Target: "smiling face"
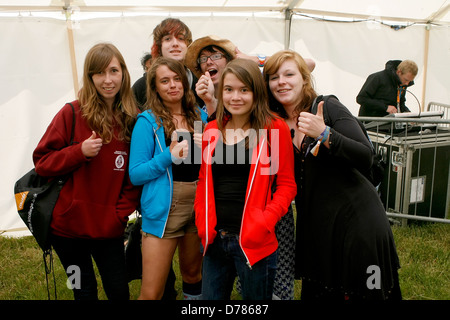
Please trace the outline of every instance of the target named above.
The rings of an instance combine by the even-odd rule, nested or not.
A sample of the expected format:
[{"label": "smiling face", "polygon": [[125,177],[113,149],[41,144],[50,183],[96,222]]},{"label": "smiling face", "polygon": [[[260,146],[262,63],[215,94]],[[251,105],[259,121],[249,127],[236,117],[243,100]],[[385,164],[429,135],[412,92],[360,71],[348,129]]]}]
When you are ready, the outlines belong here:
[{"label": "smiling face", "polygon": [[[201,51],[199,55],[199,59],[203,57],[207,57],[207,61],[203,63],[200,63],[200,69],[203,74],[208,71],[215,86],[219,83],[222,73],[226,66],[228,62],[224,54],[220,51],[213,48],[214,51],[212,51],[205,49]],[[215,54],[221,54],[220,59],[213,60],[212,57],[216,58]]]},{"label": "smiling face", "polygon": [[155,81],[156,87],[156,91],[160,97],[162,101],[165,106],[169,107],[175,103],[181,103],[183,96],[184,92],[182,80],[180,76],[165,65],[160,65],[156,71],[156,77]]},{"label": "smiling face", "polygon": [[122,69],[120,64],[117,58],[113,57],[111,61],[107,67],[103,71],[96,73],[92,75],[92,80],[97,91],[106,103],[110,106],[114,103],[116,94],[120,91],[122,82]]},{"label": "smiling face", "polygon": [[161,42],[161,55],[164,57],[171,58],[180,61],[184,60],[187,50],[188,45],[187,45],[184,34],[181,33],[176,36],[172,33],[166,35],[162,37]]},{"label": "smiling face", "polygon": [[234,119],[240,118],[245,120],[249,118],[253,105],[253,93],[250,88],[249,88],[232,73],[228,73],[224,76],[223,83],[223,95],[222,97],[224,106],[232,115]]},{"label": "smiling face", "polygon": [[290,107],[295,107],[301,101],[302,95],[302,91],[304,84],[304,80],[297,65],[293,59],[288,59],[282,63],[277,71],[273,74],[269,76],[269,87],[275,99],[279,101],[285,108]]}]

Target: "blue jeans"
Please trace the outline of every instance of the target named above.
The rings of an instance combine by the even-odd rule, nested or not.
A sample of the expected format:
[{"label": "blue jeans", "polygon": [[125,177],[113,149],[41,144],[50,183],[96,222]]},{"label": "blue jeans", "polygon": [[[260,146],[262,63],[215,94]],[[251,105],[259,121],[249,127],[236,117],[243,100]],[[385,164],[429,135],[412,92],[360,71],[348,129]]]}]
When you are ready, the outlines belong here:
[{"label": "blue jeans", "polygon": [[276,271],[277,253],[275,252],[253,265],[251,270],[247,264],[247,261],[239,244],[239,239],[238,235],[219,232],[213,243],[209,245],[203,262],[202,298],[206,300],[229,300],[233,287],[236,276],[239,276],[242,292],[242,298],[245,300],[272,300],[274,278]]},{"label": "blue jeans", "polygon": [[124,243],[123,238],[100,240],[73,238],[69,238],[52,235],[52,245],[69,277],[74,274],[70,267],[75,266],[79,268],[80,272],[80,288],[73,288],[73,291],[75,300],[98,300],[97,287],[97,283],[93,265],[92,258],[94,259],[101,277],[104,290],[109,300],[129,300],[129,291],[124,254]]}]

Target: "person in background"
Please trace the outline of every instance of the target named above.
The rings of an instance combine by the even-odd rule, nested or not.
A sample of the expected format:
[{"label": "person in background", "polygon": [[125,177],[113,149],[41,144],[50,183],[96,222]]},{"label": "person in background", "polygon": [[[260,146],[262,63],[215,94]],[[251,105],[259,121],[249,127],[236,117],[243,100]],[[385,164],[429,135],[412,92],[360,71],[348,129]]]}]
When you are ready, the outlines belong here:
[{"label": "person in background", "polygon": [[[152,60],[161,56],[174,59],[183,62],[187,51],[187,47],[192,43],[192,34],[188,26],[180,20],[175,18],[167,18],[155,27],[153,31],[153,43],[151,49]],[[145,77],[137,80],[141,82],[139,87],[134,88],[135,96],[139,98],[138,102],[140,106],[144,106],[146,102],[144,98],[148,94],[144,91],[146,87],[145,82]],[[197,79],[187,67],[186,71],[190,87],[195,92],[195,86]],[[201,99],[196,96],[196,100],[199,105],[202,104]]]},{"label": "person in background", "polygon": [[146,74],[150,67],[152,62],[152,55],[149,53],[145,53],[143,57],[141,59],[141,64],[143,68],[144,72],[143,76],[140,78],[133,84],[132,89],[135,95],[136,100],[141,110],[142,110],[145,104],[146,98]]},{"label": "person in background", "polygon": [[210,116],[214,114],[217,104],[217,92],[222,73],[227,63],[236,58],[236,54],[237,48],[232,42],[226,39],[222,39],[214,35],[210,35],[195,40],[188,48],[185,60],[186,65],[198,79],[195,89],[198,97],[202,99],[204,103],[204,109]]},{"label": "person in background", "polygon": [[[203,135],[202,152],[203,156],[195,201],[195,220],[202,243],[204,255],[202,295],[205,300],[229,299],[236,275],[240,278],[242,299],[271,300],[276,269],[278,242],[275,235],[275,225],[287,211],[296,193],[296,187],[293,174],[293,150],[287,125],[280,119],[271,114],[267,101],[267,94],[261,72],[256,63],[245,59],[235,59],[229,63],[223,72],[219,87],[216,120],[209,122]],[[276,190],[272,193],[272,187],[276,178]]]},{"label": "person in background", "polygon": [[38,174],[47,177],[54,177],[69,174],[69,178],[62,189],[54,209],[51,224],[51,243],[68,275],[72,275],[74,266],[78,267],[81,278],[78,284],[73,287],[74,299],[79,300],[98,300],[97,283],[92,261],[96,262],[107,298],[112,300],[129,299],[129,292],[125,266],[123,235],[129,215],[135,211],[138,205],[141,188],[132,186],[128,174],[131,134],[138,112],[130,86],[130,76],[122,55],[114,45],[106,43],[100,43],[91,48],[86,56],[84,65],[83,84],[77,100],[72,102],[75,112],[74,143],[69,146],[73,117],[72,108],[67,104],[59,111],[50,124],[33,153],[33,160]]},{"label": "person in background", "polygon": [[[271,108],[283,117],[291,130],[295,161],[295,178],[298,189],[295,200],[297,216],[296,233],[296,276],[302,280],[301,300],[397,300],[401,298],[398,276],[399,261],[393,236],[383,205],[373,184],[359,172],[371,166],[372,158],[372,147],[351,112],[335,98],[328,99],[325,109],[323,100],[318,105],[317,114],[313,114],[309,111],[318,94],[314,90],[310,71],[302,57],[294,51],[286,50],[275,53],[267,60],[263,71]],[[330,125],[325,125],[324,116],[325,111]]]},{"label": "person in background", "polygon": [[143,68],[145,73],[150,69],[152,61],[152,55],[149,53],[145,53],[143,57],[141,59],[141,64]]},{"label": "person in background", "polygon": [[410,111],[406,106],[406,99],[405,97],[407,88],[414,84],[414,80],[418,72],[418,68],[415,62],[410,60],[391,60],[386,63],[384,70],[369,75],[357,96],[356,100],[360,107],[358,115],[370,117],[383,117],[390,114]]},{"label": "person in background", "polygon": [[[194,95],[190,89],[184,66],[181,62],[170,58],[160,57],[153,62],[147,76],[148,93],[147,102],[149,109],[140,113],[132,135],[130,163],[130,178],[133,184],[143,186],[141,201],[142,227],[142,249],[143,267],[140,299],[161,299],[165,290],[167,277],[171,269],[173,256],[178,246],[178,252],[180,269],[183,281],[183,293],[185,299],[201,299],[202,278],[201,273],[202,257],[200,250],[200,241],[194,221],[193,207],[200,166],[200,161],[195,161],[195,155],[200,153],[193,141],[194,126],[206,120],[206,115],[196,104]],[[183,141],[178,142],[178,137],[184,137]]]}]

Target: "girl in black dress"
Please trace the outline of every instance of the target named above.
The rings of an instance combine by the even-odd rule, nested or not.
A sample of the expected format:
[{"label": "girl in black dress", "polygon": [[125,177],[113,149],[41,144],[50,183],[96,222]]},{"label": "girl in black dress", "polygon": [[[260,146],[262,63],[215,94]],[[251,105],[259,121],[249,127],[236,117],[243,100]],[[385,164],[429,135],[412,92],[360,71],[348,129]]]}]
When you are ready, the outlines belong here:
[{"label": "girl in black dress", "polygon": [[[336,99],[330,98],[324,108],[323,101],[318,106],[317,115],[309,112],[312,104],[317,95],[312,85],[311,74],[305,62],[300,55],[292,51],[281,51],[268,58],[264,68],[264,75],[269,93],[271,108],[282,115],[291,129],[294,147],[295,174],[298,190],[295,201],[297,213],[296,252],[296,277],[302,280],[302,299],[321,299],[348,300],[371,299],[401,299],[398,277],[399,262],[391,229],[382,204],[373,185],[360,173],[371,166],[372,158],[371,146],[353,115]],[[323,116],[325,107],[330,126],[326,125]]]}]

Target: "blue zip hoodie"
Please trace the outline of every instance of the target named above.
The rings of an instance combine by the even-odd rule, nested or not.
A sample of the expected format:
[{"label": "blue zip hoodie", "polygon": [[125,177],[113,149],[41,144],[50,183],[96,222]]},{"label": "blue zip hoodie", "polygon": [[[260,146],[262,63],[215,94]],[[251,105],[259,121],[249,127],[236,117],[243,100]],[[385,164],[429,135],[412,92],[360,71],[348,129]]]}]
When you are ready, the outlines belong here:
[{"label": "blue zip hoodie", "polygon": [[[140,113],[132,134],[130,150],[129,176],[133,185],[143,185],[141,198],[142,230],[147,233],[152,234],[160,238],[163,236],[172,201],[173,190],[172,159],[169,146],[166,145],[165,140],[164,128],[158,125],[154,115],[150,110]],[[206,122],[207,114],[201,110],[201,117],[203,122]]]}]

